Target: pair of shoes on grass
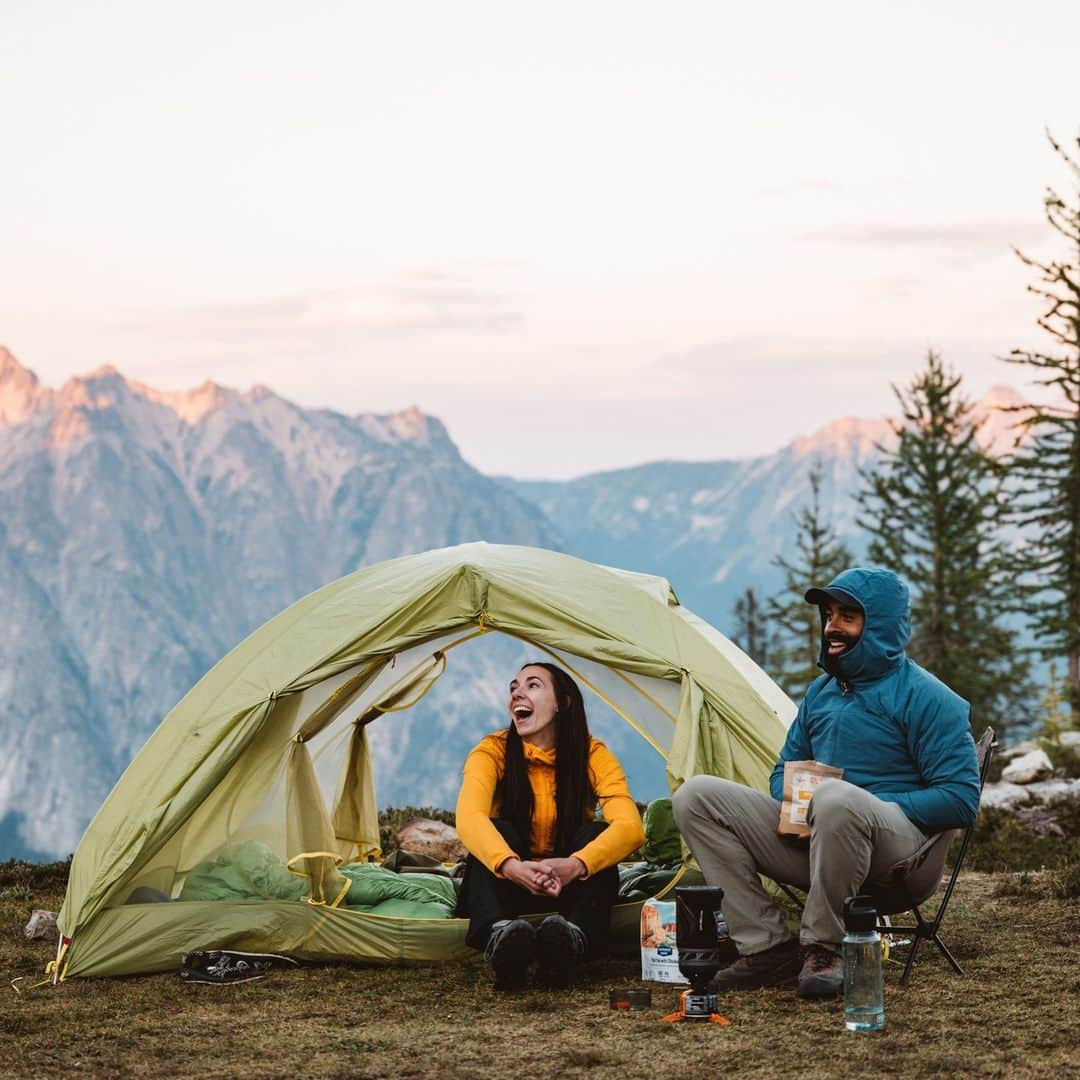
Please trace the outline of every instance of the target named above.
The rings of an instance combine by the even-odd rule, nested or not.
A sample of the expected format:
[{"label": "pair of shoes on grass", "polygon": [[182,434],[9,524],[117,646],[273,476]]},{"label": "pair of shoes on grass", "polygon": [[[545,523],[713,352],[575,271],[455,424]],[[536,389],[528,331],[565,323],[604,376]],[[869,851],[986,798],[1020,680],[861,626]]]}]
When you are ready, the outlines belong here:
[{"label": "pair of shoes on grass", "polygon": [[574,970],[587,952],[587,940],[583,930],[560,915],[549,915],[536,928],[524,919],[502,920],[493,924],[483,957],[491,964],[495,990],[520,989],[526,985],[530,966],[537,962],[536,980],[539,984],[554,988],[564,988],[570,984]]},{"label": "pair of shoes on grass", "polygon": [[719,972],[710,983],[710,990],[717,993],[729,990],[744,990],[797,984],[800,996],[811,998],[835,997],[841,993],[843,982],[842,960],[839,954],[821,945],[811,944],[801,951],[797,939],[791,938],[764,951],[740,957],[732,964]]},{"label": "pair of shoes on grass", "polygon": [[296,960],[277,954],[250,953],[220,950],[186,952],[181,956],[180,977],[187,981],[220,985],[251,981],[265,976],[274,967],[297,967]]}]

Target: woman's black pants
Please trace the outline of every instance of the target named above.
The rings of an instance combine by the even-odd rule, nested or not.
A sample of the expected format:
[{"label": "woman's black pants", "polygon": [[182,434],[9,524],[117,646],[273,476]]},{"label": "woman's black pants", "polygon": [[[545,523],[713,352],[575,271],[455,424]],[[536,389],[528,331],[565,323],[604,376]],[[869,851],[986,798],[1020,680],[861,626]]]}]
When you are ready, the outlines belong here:
[{"label": "woman's black pants", "polygon": [[[497,921],[533,913],[557,912],[584,931],[588,940],[590,957],[606,955],[609,932],[610,911],[618,897],[618,869],[614,866],[573,882],[564,888],[557,897],[535,895],[505,878],[498,877],[471,854],[468,858],[457,907],[457,915],[471,919],[465,942],[473,948],[482,949],[486,944],[492,924]],[[607,828],[607,822],[590,821],[584,823],[574,835],[568,852],[558,854],[564,857],[581,848]],[[492,819],[492,823],[512,848],[519,853],[527,850],[513,824],[505,819]]]}]

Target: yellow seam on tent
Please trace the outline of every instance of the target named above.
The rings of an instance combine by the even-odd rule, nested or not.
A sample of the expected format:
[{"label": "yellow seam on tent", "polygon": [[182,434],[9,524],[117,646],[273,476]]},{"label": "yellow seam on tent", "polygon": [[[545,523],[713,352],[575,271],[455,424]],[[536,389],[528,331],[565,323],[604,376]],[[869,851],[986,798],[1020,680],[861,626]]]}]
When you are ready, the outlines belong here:
[{"label": "yellow seam on tent", "polygon": [[644,729],[622,708],[597,687],[584,675],[576,669],[562,656],[543,645],[533,640],[506,630],[500,632],[527,642],[544,652],[563,665],[620,716],[652,746],[660,756],[666,760],[667,754],[648,732]]},{"label": "yellow seam on tent", "polygon": [[[452,917],[439,919],[384,915],[369,912],[353,911],[347,908],[332,908],[344,916],[360,918],[369,918],[386,921],[416,923],[431,923],[445,926],[453,921],[465,922],[469,920]],[[318,909],[321,916],[295,946],[293,951],[298,952],[303,948],[304,944],[312,938],[320,928],[324,920],[330,917],[327,913],[331,909],[324,904],[310,905]],[[399,953],[399,959],[404,957]]]},{"label": "yellow seam on tent", "polygon": [[[359,845],[369,843],[369,839],[363,838],[357,838],[341,834],[335,832],[335,839],[349,843]],[[381,849],[377,849],[381,858]]]},{"label": "yellow seam on tent", "polygon": [[670,894],[687,871],[687,865],[684,860],[673,878],[657,892],[655,899],[661,899]]},{"label": "yellow seam on tent", "polygon": [[389,662],[385,659],[378,658],[361,665],[357,665],[360,669],[331,693],[321,707],[327,707],[344,697],[347,697],[357,692],[356,681],[370,674],[374,668],[384,666]]},{"label": "yellow seam on tent", "polygon": [[[294,952],[299,952],[306,943],[319,929],[326,916],[323,913],[321,918],[315,920],[309,930],[300,940],[293,949]],[[322,905],[322,912],[326,911],[325,905]]]},{"label": "yellow seam on tent", "polygon": [[286,864],[286,868],[291,872],[298,876],[310,876],[306,871],[302,870],[294,869],[293,863],[303,859],[324,857],[333,859],[335,867],[340,865],[345,861],[338,853],[326,851],[313,851],[300,853],[289,859]]},{"label": "yellow seam on tent", "polygon": [[383,707],[377,704],[370,706],[381,714],[386,714],[406,711],[414,707],[434,687],[436,679],[445,672],[447,664],[446,658],[442,650],[432,654],[436,659],[437,664],[441,663],[442,667],[438,674],[415,699],[403,705]]},{"label": "yellow seam on tent", "polygon": [[656,708],[671,721],[673,725],[677,725],[677,717],[671,713],[644,689],[628,677],[619,668],[609,668],[613,673],[629,685]]},{"label": "yellow seam on tent", "polygon": [[569,663],[563,657],[544,646],[530,640],[522,638],[550,655],[554,659],[565,665],[579,680],[583,682],[603,701],[619,715],[652,746],[660,756],[666,760],[667,754],[648,732],[621,707],[602,691],[588,678]]},{"label": "yellow seam on tent", "polygon": [[347,879],[344,886],[334,900],[328,906],[332,908],[337,908],[348,893],[353,883]]},{"label": "yellow seam on tent", "polygon": [[449,923],[456,922],[468,922],[468,919],[451,916],[443,918],[426,918],[398,915],[387,915],[366,911],[355,911],[345,907],[336,910],[352,917],[378,919],[392,921],[403,921],[410,924],[417,923],[432,923],[445,926]]}]

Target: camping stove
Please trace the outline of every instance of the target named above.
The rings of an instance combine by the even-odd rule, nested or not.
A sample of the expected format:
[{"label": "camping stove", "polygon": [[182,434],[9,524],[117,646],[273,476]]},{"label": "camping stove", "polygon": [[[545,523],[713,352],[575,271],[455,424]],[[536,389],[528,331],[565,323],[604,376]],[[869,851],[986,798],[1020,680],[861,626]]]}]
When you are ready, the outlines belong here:
[{"label": "camping stove", "polygon": [[706,988],[720,966],[720,950],[717,926],[723,892],[718,886],[680,886],[675,889],[677,922],[676,935],[680,971],[690,982],[690,988],[681,995],[679,1010],[662,1019],[668,1022],[691,1020],[729,1025],[730,1021],[717,1013],[717,995]]}]

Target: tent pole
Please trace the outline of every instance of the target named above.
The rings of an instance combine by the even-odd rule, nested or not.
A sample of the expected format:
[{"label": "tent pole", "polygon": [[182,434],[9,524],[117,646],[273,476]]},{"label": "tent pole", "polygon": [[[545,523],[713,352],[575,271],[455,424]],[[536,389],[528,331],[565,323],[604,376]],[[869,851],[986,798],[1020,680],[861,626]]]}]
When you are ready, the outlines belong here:
[{"label": "tent pole", "polygon": [[[58,985],[60,974],[60,970],[61,960],[64,954],[65,948],[65,937],[62,932],[59,935],[56,958],[54,968],[52,975],[52,983],[54,986]],[[70,938],[67,943],[70,944]]]}]

